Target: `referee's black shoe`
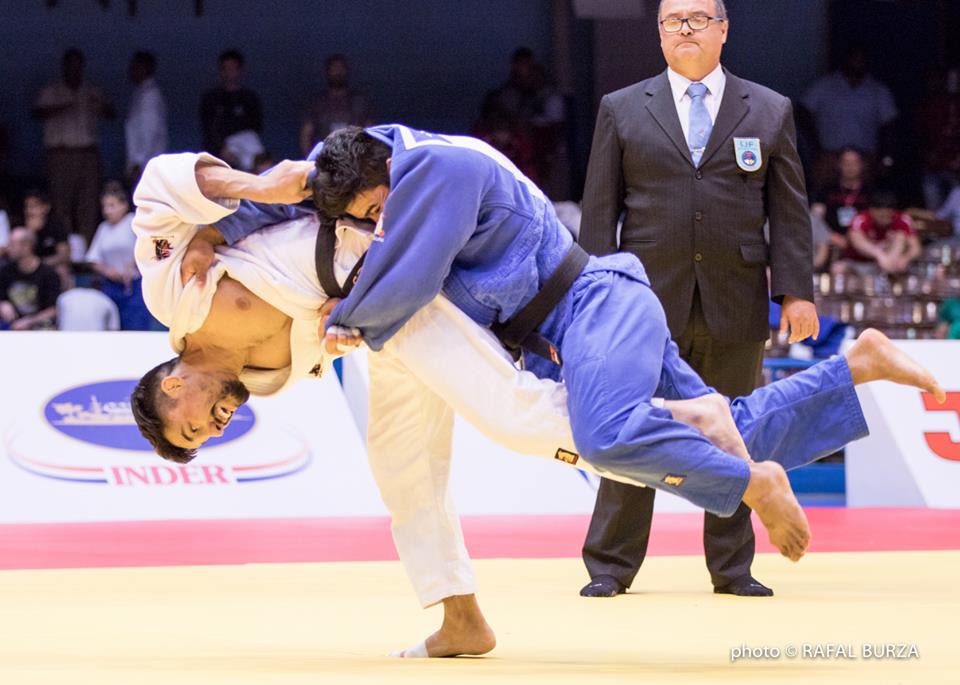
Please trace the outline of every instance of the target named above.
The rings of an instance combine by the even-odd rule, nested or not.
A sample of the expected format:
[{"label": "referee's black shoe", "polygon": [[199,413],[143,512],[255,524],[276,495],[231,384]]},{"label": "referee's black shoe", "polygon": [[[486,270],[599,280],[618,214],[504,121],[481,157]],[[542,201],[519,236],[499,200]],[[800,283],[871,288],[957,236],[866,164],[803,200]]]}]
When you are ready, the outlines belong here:
[{"label": "referee's black shoe", "polygon": [[608,575],[598,575],[580,590],[580,595],[586,597],[612,597],[625,592],[627,588],[616,579]]},{"label": "referee's black shoe", "polygon": [[770,597],[774,595],[774,591],[761,583],[748,574],[736,579],[724,586],[714,587],[714,593],[719,594],[729,594],[738,596],[753,597]]}]

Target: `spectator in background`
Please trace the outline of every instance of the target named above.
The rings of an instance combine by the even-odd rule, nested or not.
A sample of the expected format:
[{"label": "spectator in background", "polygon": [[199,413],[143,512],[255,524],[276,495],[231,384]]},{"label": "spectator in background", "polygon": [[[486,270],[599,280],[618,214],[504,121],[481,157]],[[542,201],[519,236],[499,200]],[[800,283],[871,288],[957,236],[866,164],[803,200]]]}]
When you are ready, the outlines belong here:
[{"label": "spectator in background", "polygon": [[566,105],[563,99],[550,83],[545,68],[535,60],[533,53],[529,48],[521,47],[513,53],[508,80],[485,96],[480,118],[474,127],[474,134],[502,151],[529,177],[540,185],[550,197],[561,200],[569,195],[565,139]]},{"label": "spectator in background", "polygon": [[946,339],[960,340],[960,299],[956,298],[949,298],[942,303],[939,312],[939,319],[940,323],[937,329],[937,338]]},{"label": "spectator in background", "polygon": [[893,163],[893,123],[898,113],[892,94],[886,86],[868,72],[867,54],[864,45],[852,41],[846,47],[842,64],[840,69],[816,80],[801,98],[801,121],[817,151],[817,160],[814,174],[818,187],[831,174],[840,151],[847,147],[857,148],[879,163],[881,170],[889,169]]},{"label": "spectator in background", "polygon": [[24,200],[24,225],[35,234],[33,252],[43,263],[57,272],[62,278],[66,278],[70,261],[70,251],[66,229],[58,216],[53,213],[49,197],[42,191],[34,189],[26,192]]},{"label": "spectator in background", "polygon": [[135,262],[134,254],[136,238],[132,228],[133,215],[123,186],[117,182],[108,182],[101,195],[102,212],[105,219],[99,226],[86,258],[95,272],[103,277],[102,290],[118,306],[122,330],[150,330],[154,328],[154,321],[143,301],[140,275]]},{"label": "spectator in background", "polygon": [[505,155],[523,174],[536,183],[540,181],[535,164],[533,144],[527,132],[516,123],[499,105],[494,99],[486,98],[479,118],[474,124],[471,134],[487,143]]},{"label": "spectator in background", "polygon": [[840,151],[836,166],[837,176],[833,182],[818,193],[817,199],[812,206],[813,214],[826,222],[830,229],[832,244],[840,250],[847,249],[847,234],[856,215],[868,208],[870,203],[870,193],[865,180],[865,161],[862,154],[854,148],[847,147]]},{"label": "spectator in background", "polygon": [[[244,57],[237,50],[226,50],[219,57],[220,86],[206,92],[202,95],[200,114],[204,149],[215,155],[232,156],[232,162],[237,162],[238,152],[248,157],[246,170],[252,166],[253,157],[264,150],[260,141],[263,128],[261,102],[256,93],[242,85],[244,69]],[[232,154],[224,155],[225,147],[236,148]]]},{"label": "spectator in background", "polygon": [[889,189],[878,189],[874,195],[869,209],[857,215],[852,223],[848,234],[849,244],[842,261],[836,265],[839,272],[865,264],[876,263],[884,273],[897,274],[906,272],[911,262],[921,254],[920,242],[909,216],[898,210],[896,193]]},{"label": "spectator in background", "polygon": [[508,80],[499,87],[486,95],[483,110],[492,107],[515,122],[528,128],[538,109],[538,88],[540,84],[537,73],[537,64],[532,51],[528,48],[520,47],[512,55]]},{"label": "spectator in background", "polygon": [[128,72],[129,78],[135,87],[131,97],[129,110],[125,125],[126,151],[126,164],[125,173],[130,187],[134,187],[138,181],[144,167],[149,160],[167,150],[168,138],[166,102],[155,80],[156,60],[152,53],[140,51],[133,55]]},{"label": "spectator in background", "polygon": [[831,257],[835,247],[834,238],[835,234],[830,228],[823,218],[811,209],[810,215],[812,230],[813,266],[815,273],[820,273],[826,270],[829,265]]},{"label": "spectator in background", "polygon": [[256,174],[261,174],[268,170],[277,164],[277,161],[269,151],[264,151],[257,155],[254,159],[252,172]]},{"label": "spectator in background", "polygon": [[65,290],[56,300],[56,311],[57,329],[63,331],[120,331],[120,315],[117,305],[98,288],[102,287],[97,277],[89,282],[89,287],[78,286],[72,273]]},{"label": "spectator in background", "polygon": [[0,199],[0,266],[2,266],[6,259],[6,255],[10,240],[10,226],[9,215],[6,210],[2,199]]},{"label": "spectator in background", "polygon": [[952,242],[960,241],[960,186],[955,186],[951,191],[943,203],[932,216],[937,219],[947,221],[950,223],[953,229],[953,237],[946,239]]},{"label": "spectator in background", "polygon": [[325,64],[326,90],[312,101],[305,112],[300,132],[300,148],[305,158],[316,144],[324,139],[332,131],[352,125],[363,127],[374,123],[371,105],[367,97],[351,88],[349,83],[350,67],[346,57],[340,53],[326,57]]},{"label": "spectator in background", "polygon": [[54,270],[44,264],[34,253],[35,233],[23,226],[12,230],[8,252],[10,260],[0,271],[0,330],[40,330],[53,328],[56,312],[56,302],[60,289],[60,278]]},{"label": "spectator in background", "polygon": [[114,117],[113,108],[100,89],[86,82],[84,77],[85,59],[80,49],[72,48],[63,53],[63,79],[43,87],[32,111],[33,115],[43,121],[49,183],[54,212],[64,221],[68,232],[79,233],[89,241],[98,222],[97,194],[99,189],[100,167],[98,123],[101,119]]},{"label": "spectator in background", "polygon": [[953,68],[946,71],[938,68],[927,75],[927,94],[917,106],[915,127],[918,134],[923,166],[922,183],[926,209],[935,210],[943,205],[948,194],[957,183],[960,170],[960,69]]}]

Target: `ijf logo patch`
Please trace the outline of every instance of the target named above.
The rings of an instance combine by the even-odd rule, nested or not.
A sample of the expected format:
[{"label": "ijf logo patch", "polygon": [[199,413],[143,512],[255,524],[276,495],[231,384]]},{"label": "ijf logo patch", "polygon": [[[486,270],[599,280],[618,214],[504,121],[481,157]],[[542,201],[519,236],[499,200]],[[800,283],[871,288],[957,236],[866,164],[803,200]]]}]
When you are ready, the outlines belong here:
[{"label": "ijf logo patch", "polygon": [[682,475],[671,474],[667,474],[662,480],[664,484],[676,487],[680,487],[686,480],[686,476]]},{"label": "ijf logo patch", "polygon": [[762,165],[762,160],[760,142],[758,138],[734,138],[735,154],[737,165],[741,170],[749,172],[754,172],[760,169]]},{"label": "ijf logo patch", "polygon": [[156,237],[152,239],[154,247],[156,260],[161,261],[171,256],[173,247],[169,238],[163,237]]}]

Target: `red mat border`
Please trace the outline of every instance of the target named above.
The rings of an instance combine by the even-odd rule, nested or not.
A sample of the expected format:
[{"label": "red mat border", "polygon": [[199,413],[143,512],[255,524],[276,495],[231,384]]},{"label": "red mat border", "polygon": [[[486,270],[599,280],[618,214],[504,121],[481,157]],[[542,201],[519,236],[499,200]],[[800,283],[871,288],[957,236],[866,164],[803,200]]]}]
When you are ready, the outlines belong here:
[{"label": "red mat border", "polygon": [[[397,559],[386,518],[317,518],[311,519],[209,520],[0,525],[0,569],[82,568],[392,560]],[[807,508],[813,532],[812,552],[920,550],[960,549],[960,510]],[[590,517],[581,515],[562,516],[465,516],[462,520],[467,545],[473,558],[553,558],[578,557]],[[649,553],[656,555],[702,555],[702,516],[698,514],[663,514],[656,514]],[[757,521],[757,552],[773,551]]]}]

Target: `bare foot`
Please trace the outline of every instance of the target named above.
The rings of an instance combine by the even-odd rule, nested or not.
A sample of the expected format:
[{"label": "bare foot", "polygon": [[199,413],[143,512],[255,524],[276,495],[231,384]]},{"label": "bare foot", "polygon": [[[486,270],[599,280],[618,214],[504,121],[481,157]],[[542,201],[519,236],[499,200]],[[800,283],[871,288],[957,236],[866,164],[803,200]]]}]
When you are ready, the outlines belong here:
[{"label": "bare foot", "polygon": [[391,655],[403,658],[426,657],[449,657],[461,655],[481,655],[489,652],[497,645],[494,633],[480,611],[475,595],[460,595],[446,598],[443,602],[444,606],[444,619],[440,629],[428,637],[423,643],[403,651]]},{"label": "bare foot", "polygon": [[804,555],[810,540],[809,523],[791,488],[784,469],[777,463],[770,461],[750,464],[751,475],[750,482],[742,500],[755,511],[768,531],[770,542],[779,549],[782,555],[796,562]]},{"label": "bare foot", "polygon": [[919,388],[931,393],[941,405],[946,400],[946,393],[930,372],[894,345],[886,335],[874,329],[866,329],[858,338],[846,355],[854,384],[883,380]]},{"label": "bare foot", "polygon": [[681,400],[666,400],[663,405],[672,413],[675,420],[697,429],[718,448],[727,453],[741,458],[747,461],[751,460],[744,442],[731,414],[729,404],[723,396],[717,393],[713,393],[696,398]]}]

